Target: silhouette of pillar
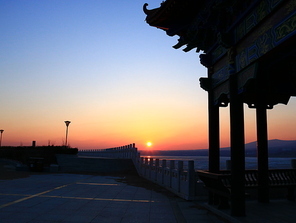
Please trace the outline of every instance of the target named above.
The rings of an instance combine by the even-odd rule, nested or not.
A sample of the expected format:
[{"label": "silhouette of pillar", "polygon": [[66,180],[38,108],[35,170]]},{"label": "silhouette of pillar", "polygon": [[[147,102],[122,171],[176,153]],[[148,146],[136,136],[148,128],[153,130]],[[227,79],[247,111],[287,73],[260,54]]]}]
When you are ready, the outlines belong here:
[{"label": "silhouette of pillar", "polygon": [[262,203],[268,203],[269,201],[269,191],[268,160],[268,140],[267,119],[266,108],[264,103],[259,103],[257,106],[256,110],[257,126],[257,143],[258,175],[258,201]]},{"label": "silhouette of pillar", "polygon": [[209,171],[214,173],[218,173],[220,169],[220,148],[219,123],[219,107],[218,105],[214,105],[213,98],[213,92],[209,90],[209,97],[208,95],[209,101],[208,109],[209,121]]},{"label": "silhouette of pillar", "polygon": [[[219,126],[220,128],[219,119],[219,106],[214,104],[214,92],[211,86],[208,92],[208,135],[209,149],[209,153],[208,164],[209,172],[218,173],[219,173],[220,169],[220,131]],[[208,203],[212,205],[215,201],[214,202],[215,197],[213,193],[214,192],[209,191],[208,194]],[[208,69],[208,76],[212,75],[211,69]]]},{"label": "silhouette of pillar", "polygon": [[208,92],[208,132],[209,152],[208,167],[210,172],[217,173],[220,171],[220,133],[219,126],[220,128],[219,119],[219,103],[215,104],[215,90],[213,84],[212,77],[214,73],[212,65],[210,64],[208,60],[209,60],[208,56],[206,54],[202,54],[201,56],[200,54],[201,63],[208,68],[208,78],[200,78],[200,82],[201,88],[202,88]]},{"label": "silhouette of pillar", "polygon": [[244,189],[245,181],[245,158],[244,121],[244,117],[243,100],[239,94],[237,72],[236,74],[234,58],[235,60],[235,51],[232,47],[228,52],[229,60],[229,82],[230,104],[230,133],[231,155],[231,206],[231,214],[235,216],[245,216],[245,187]]}]

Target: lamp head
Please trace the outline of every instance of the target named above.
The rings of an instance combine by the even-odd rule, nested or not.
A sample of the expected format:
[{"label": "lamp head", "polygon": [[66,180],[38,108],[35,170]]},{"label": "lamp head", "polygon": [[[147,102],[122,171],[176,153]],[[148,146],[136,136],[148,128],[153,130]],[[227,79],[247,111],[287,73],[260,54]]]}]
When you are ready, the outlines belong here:
[{"label": "lamp head", "polygon": [[71,122],[72,121],[65,121],[66,126],[68,127]]}]

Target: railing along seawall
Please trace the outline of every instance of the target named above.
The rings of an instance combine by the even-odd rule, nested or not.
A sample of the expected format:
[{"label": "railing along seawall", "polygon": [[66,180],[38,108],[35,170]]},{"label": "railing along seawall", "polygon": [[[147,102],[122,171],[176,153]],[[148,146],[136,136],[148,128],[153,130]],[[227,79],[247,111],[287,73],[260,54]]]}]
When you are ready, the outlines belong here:
[{"label": "railing along seawall", "polygon": [[184,161],[154,159],[149,157],[141,157],[140,153],[133,143],[128,145],[106,149],[94,150],[82,150],[81,153],[94,153],[99,156],[104,157],[121,158],[128,159],[132,159],[137,171],[140,176],[153,182],[167,189],[177,195],[187,200],[194,200],[198,198],[198,196],[205,195],[207,194],[204,191],[203,184],[198,180],[196,172],[194,168],[194,160],[187,161],[186,170],[184,167]]},{"label": "railing along seawall", "polygon": [[104,149],[97,149],[83,150],[79,150],[80,155],[81,154],[85,154],[92,153],[101,157],[107,157],[118,158],[122,158],[133,159],[133,156],[137,153],[137,149],[135,146],[135,144],[130,144],[128,145]]}]

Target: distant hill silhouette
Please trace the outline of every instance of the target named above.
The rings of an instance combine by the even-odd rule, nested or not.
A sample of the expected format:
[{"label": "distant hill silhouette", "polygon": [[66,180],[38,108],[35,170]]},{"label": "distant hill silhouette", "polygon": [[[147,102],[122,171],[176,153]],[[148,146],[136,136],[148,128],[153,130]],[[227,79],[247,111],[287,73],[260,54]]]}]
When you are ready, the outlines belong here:
[{"label": "distant hill silhouette", "polygon": [[[296,140],[284,140],[274,139],[268,141],[269,151],[269,157],[296,157]],[[148,156],[148,155],[153,156],[207,156],[208,154],[208,149],[200,149],[198,150],[146,150],[140,151],[142,156],[143,155]],[[257,153],[257,142],[255,141],[256,142],[252,142],[245,144],[245,146],[246,156],[251,157],[256,157]],[[220,149],[220,152],[221,156],[230,156],[230,149],[229,147],[225,147]]]},{"label": "distant hill silhouette", "polygon": [[[284,140],[274,139],[268,141],[269,152],[269,156],[272,157],[296,157],[296,140]],[[248,143],[245,148],[246,150],[246,155],[249,156],[256,156],[256,146],[257,142],[251,142],[253,143]]]}]

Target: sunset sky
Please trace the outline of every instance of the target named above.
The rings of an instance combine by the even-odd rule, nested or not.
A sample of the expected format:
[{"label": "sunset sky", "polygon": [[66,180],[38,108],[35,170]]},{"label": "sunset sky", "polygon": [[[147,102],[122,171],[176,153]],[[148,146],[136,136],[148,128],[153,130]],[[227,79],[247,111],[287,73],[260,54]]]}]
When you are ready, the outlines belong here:
[{"label": "sunset sky", "polygon": [[[100,149],[134,143],[140,149],[146,149],[146,141],[152,141],[151,149],[208,149],[207,108],[207,93],[199,87],[199,78],[207,75],[206,68],[199,64],[199,55],[194,51],[187,53],[172,48],[177,42],[178,37],[168,37],[164,31],[149,26],[146,22],[142,7],[145,2],[149,3],[148,9],[159,7],[161,0],[131,0],[127,1],[117,0],[107,1],[96,0],[0,0],[0,92],[0,129],[4,129],[2,146],[31,145],[31,141],[36,141],[38,146],[45,145],[62,145],[65,140],[65,120],[70,120],[68,141],[71,147],[82,149]],[[293,97],[288,106],[278,105],[268,113],[269,129],[269,139],[296,140],[296,101]],[[246,129],[246,142],[256,141],[255,110],[246,107],[245,111]],[[229,108],[221,108],[221,147],[229,146]]]}]

